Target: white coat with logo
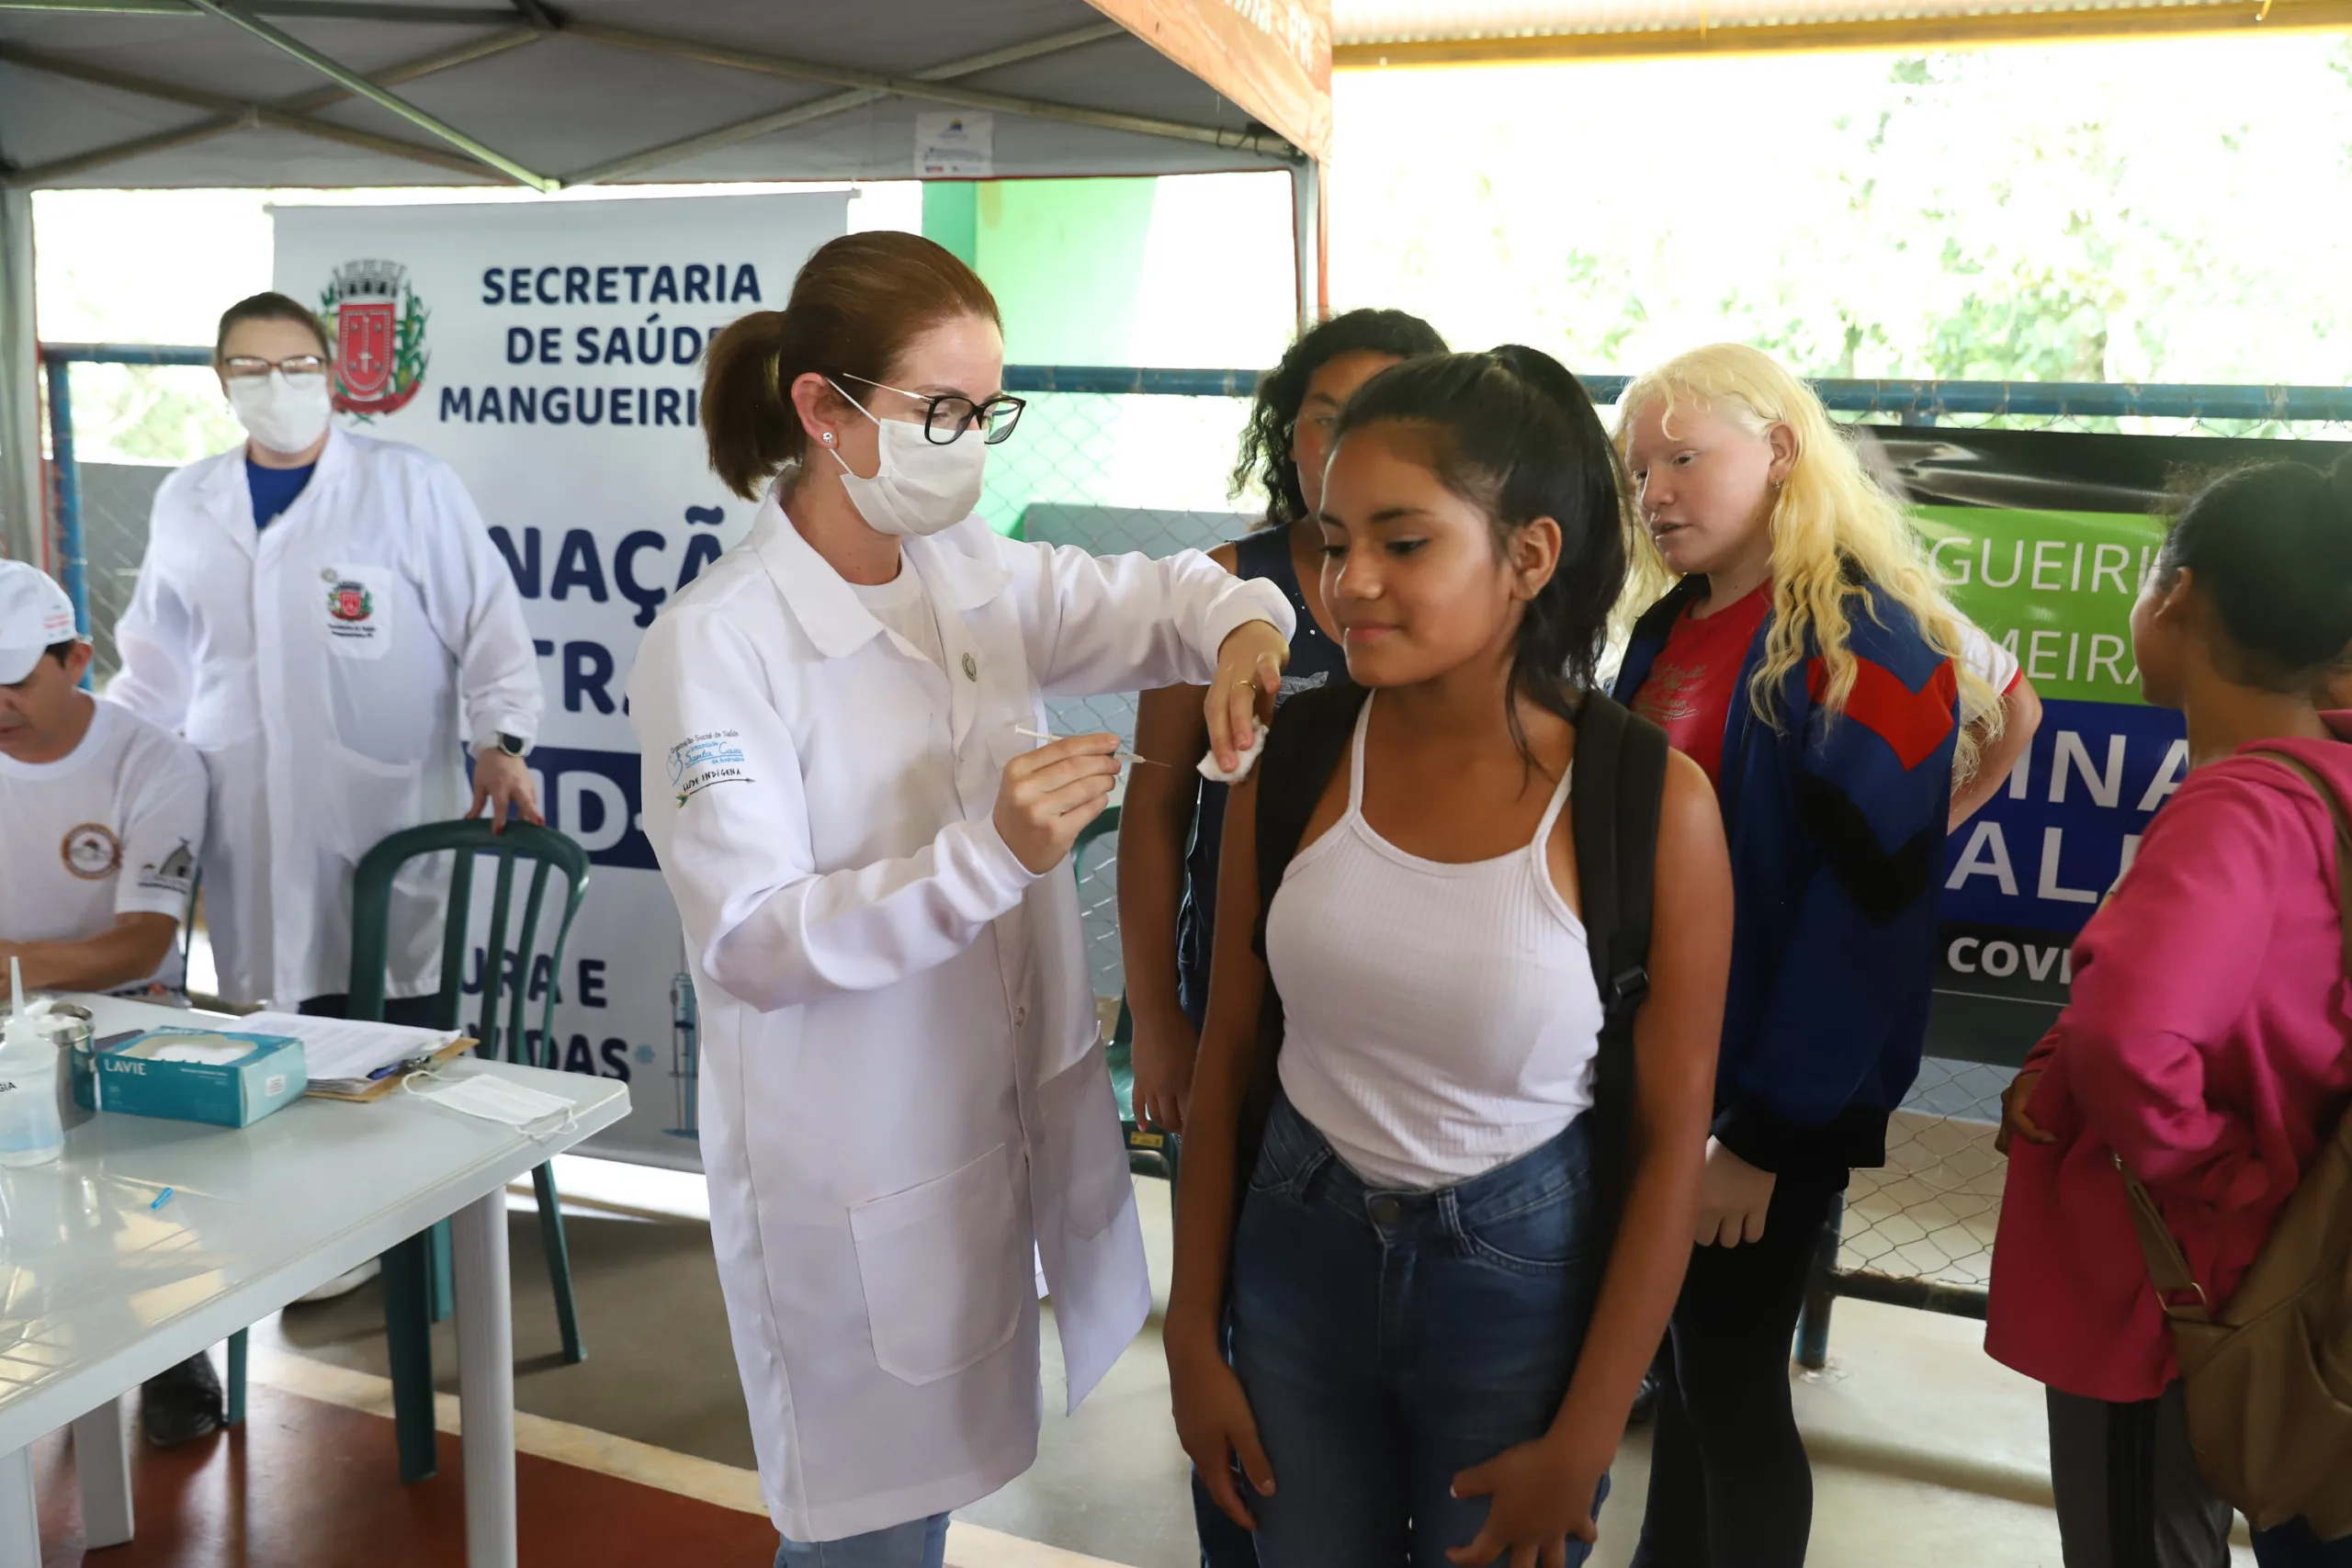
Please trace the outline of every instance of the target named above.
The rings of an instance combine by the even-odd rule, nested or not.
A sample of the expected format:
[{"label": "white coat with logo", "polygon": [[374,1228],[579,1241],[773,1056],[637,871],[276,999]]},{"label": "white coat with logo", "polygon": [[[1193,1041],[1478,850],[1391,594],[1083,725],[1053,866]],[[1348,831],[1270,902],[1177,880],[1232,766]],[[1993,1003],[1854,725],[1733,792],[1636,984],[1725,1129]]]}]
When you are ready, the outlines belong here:
[{"label": "white coat with logo", "polygon": [[[266,529],[255,529],[243,447],[180,468],[159,490],[134,597],[115,633],[123,665],[107,694],[197,747],[209,775],[213,800],[202,863],[208,919],[225,998],[284,1005],[348,989],[354,870],[376,841],[404,828],[462,816],[470,802],[460,737],[485,748],[502,732],[532,739],[543,704],[535,652],[514,581],[459,479],[445,463],[413,447],[334,430],[302,494]],[[436,987],[447,867],[421,860],[395,884],[388,995],[424,995]]]},{"label": "white coat with logo", "polygon": [[702,1019],[701,1140],[718,1258],[768,1509],[787,1539],[828,1541],[953,1509],[998,1489],[1035,1461],[1041,1416],[1035,1247],[1052,1294],[1072,1408],[1094,1386],[1146,1320],[1150,1286],[1067,862],[1038,877],[1016,861],[991,821],[1002,768],[1045,727],[1044,700],[1207,681],[1225,636],[1254,618],[1294,629],[1280,592],[1230,576],[1196,551],[1159,561],[1002,540],[977,518],[902,547],[937,620],[944,666],[883,626],[769,499],[750,536],[669,605],[642,641],[628,693],[644,765],[643,823],[682,914]]}]

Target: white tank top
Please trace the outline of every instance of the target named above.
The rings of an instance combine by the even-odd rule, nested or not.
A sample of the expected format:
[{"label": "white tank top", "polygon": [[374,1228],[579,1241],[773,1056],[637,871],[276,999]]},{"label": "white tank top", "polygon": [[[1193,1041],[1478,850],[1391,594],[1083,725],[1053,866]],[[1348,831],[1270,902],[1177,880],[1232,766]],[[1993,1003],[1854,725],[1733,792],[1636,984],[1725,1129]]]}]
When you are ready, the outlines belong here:
[{"label": "white tank top", "polygon": [[1454,864],[1415,857],[1377,836],[1363,817],[1365,741],[1373,703],[1368,696],[1354,733],[1347,814],[1291,861],[1269,913],[1265,942],[1270,972],[1284,1003],[1285,1034],[1279,1076],[1287,1097],[1351,1168],[1375,1186],[1419,1190],[1457,1184],[1506,1164],[1551,1140],[1589,1107],[1601,1010],[1582,925],[1553,882],[1546,846],[1571,785],[1564,775],[1528,847],[1491,860]]}]

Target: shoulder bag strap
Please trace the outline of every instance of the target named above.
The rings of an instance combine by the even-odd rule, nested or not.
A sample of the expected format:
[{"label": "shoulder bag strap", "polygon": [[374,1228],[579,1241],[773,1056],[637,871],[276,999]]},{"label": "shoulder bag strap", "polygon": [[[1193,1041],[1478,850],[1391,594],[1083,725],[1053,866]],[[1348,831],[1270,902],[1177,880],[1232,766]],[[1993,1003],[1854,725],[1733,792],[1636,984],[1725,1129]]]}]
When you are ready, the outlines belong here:
[{"label": "shoulder bag strap", "polygon": [[[2212,1307],[2152,1195],[2118,1156],[2115,1163],[2123,1176],[2150,1276],[2167,1318],[2194,1323],[2211,1322]],[[2335,788],[2302,761],[2282,750],[2262,747],[2258,754],[2304,779],[2329,810],[2335,827],[2339,920],[2342,927],[2343,962],[2346,976],[2352,976],[2352,819]],[[2194,1305],[2172,1298],[2194,1295]]]}]

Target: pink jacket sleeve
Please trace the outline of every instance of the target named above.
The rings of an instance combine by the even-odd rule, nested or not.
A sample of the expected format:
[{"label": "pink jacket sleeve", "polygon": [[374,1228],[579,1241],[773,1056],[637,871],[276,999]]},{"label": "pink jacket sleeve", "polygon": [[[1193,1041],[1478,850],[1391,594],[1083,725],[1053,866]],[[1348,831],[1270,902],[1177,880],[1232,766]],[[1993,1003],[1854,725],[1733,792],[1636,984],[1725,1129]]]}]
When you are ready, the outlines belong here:
[{"label": "pink jacket sleeve", "polygon": [[2232,760],[2197,772],[2152,823],[2124,883],[2086,930],[2079,946],[2072,1001],[2052,1034],[2065,1056],[2070,1092],[2093,1134],[2120,1155],[2128,1169],[2170,1201],[2231,1211],[2261,1197],[2269,1183],[2246,1119],[2212,1104],[2208,1093],[2209,1048],[2227,1035],[2252,1001],[2272,938],[2276,887],[2283,867],[2311,863],[2310,837],[2289,795],[2287,777],[2269,763]]}]

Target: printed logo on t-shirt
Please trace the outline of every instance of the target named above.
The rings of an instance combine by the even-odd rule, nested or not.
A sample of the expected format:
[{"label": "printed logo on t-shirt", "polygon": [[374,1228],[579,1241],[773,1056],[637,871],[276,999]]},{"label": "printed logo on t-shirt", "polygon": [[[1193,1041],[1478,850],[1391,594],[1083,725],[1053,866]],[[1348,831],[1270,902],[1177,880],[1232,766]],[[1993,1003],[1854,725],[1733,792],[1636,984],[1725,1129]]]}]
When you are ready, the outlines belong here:
[{"label": "printed logo on t-shirt", "polygon": [[1689,721],[1698,716],[1697,692],[1703,682],[1706,672],[1703,667],[1695,670],[1666,661],[1662,657],[1636,696],[1633,708],[1636,715],[1662,726]]},{"label": "printed logo on t-shirt", "polygon": [[189,889],[196,871],[191,844],[184,838],[175,850],[159,862],[141,866],[138,884],[142,889],[186,894]]},{"label": "printed logo on t-shirt", "polygon": [[61,843],[61,856],[68,872],[85,881],[98,881],[116,874],[121,864],[121,843],[112,830],[100,823],[84,823],[70,829]]}]

